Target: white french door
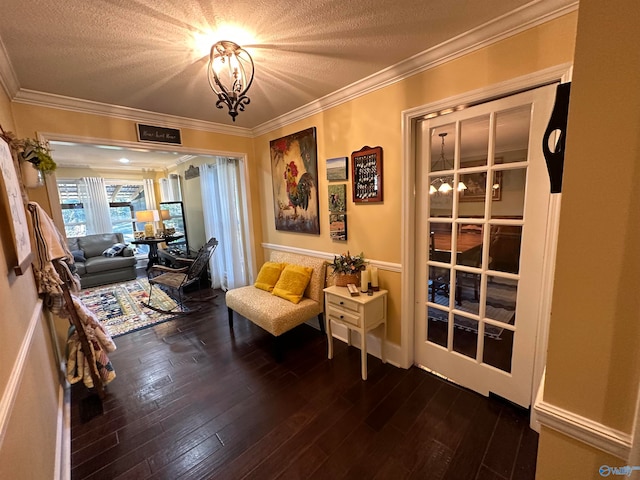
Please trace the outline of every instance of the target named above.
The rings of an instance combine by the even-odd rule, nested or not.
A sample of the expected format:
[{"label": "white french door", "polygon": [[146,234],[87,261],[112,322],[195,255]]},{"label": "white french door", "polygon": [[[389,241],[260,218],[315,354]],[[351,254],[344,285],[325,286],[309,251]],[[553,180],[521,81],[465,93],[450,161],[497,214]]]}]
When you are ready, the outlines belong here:
[{"label": "white french door", "polygon": [[525,407],[530,405],[536,336],[539,317],[544,246],[549,202],[549,181],[541,148],[543,135],[553,107],[555,84],[422,121],[418,127],[417,143],[416,274],[415,362],[485,396],[492,392]]}]

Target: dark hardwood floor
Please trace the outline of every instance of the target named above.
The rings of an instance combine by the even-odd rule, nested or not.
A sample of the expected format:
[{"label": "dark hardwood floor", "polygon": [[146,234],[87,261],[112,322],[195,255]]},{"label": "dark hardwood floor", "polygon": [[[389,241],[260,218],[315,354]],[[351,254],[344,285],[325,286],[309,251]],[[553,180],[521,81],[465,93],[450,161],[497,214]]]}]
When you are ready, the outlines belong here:
[{"label": "dark hardwood floor", "polygon": [[72,387],[72,479],[175,479],[179,478],[260,479],[436,479],[521,480],[534,479],[538,437],[528,426],[528,413],[496,398],[487,399],[415,368],[404,370],[388,365],[369,355],[369,380],[360,380],[360,351],[336,340],[334,360],[326,359],[327,341],[317,330],[305,324],[284,335],[283,361],[278,363],[273,359],[272,336],[238,316],[231,332],[221,291],[216,306],[207,303],[200,312],[115,339],[118,349],[109,355],[118,376],[108,387],[100,415],[94,397],[81,384]]}]

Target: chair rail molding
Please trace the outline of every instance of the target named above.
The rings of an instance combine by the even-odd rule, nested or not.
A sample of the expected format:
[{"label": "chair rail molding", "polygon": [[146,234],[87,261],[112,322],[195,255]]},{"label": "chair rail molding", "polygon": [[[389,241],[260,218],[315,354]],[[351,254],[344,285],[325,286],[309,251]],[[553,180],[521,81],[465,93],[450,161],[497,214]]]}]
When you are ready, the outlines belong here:
[{"label": "chair rail molding", "polygon": [[632,444],[632,435],[615,429],[545,401],[544,396],[544,373],[542,383],[535,402],[533,409],[540,424],[552,429],[586,444],[617,457],[626,461],[630,456]]}]

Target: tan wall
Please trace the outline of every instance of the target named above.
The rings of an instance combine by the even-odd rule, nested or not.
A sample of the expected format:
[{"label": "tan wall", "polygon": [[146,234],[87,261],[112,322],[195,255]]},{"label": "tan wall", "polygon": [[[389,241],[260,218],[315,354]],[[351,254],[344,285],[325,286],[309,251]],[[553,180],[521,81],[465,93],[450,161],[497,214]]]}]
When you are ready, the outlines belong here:
[{"label": "tan wall", "polygon": [[[50,331],[42,315],[33,316],[38,312],[37,292],[31,269],[21,276],[14,276],[12,265],[7,265],[7,258],[12,256],[13,244],[6,234],[9,219],[3,213],[0,217],[3,233],[0,238],[0,405],[10,407],[5,418],[0,415],[0,478],[53,478],[56,446],[58,387],[57,364],[53,353]],[[15,131],[10,102],[0,88],[0,123],[6,131]],[[11,389],[10,379],[12,375],[20,379],[15,389]],[[34,318],[33,335],[29,338],[30,320]],[[26,356],[23,364],[16,362],[21,352]],[[11,404],[12,397],[16,402]]]},{"label": "tan wall", "polygon": [[[570,61],[573,55],[576,14],[571,14],[390,86],[256,138],[255,145],[258,168],[263,238],[265,242],[339,254],[344,251],[363,252],[368,259],[394,263],[401,263],[401,243],[402,161],[401,111],[480,88]],[[269,141],[313,126],[317,127],[319,188],[321,235],[294,234],[275,230],[271,172],[269,152]],[[351,200],[351,182],[347,182],[347,218],[348,242],[336,242],[329,239],[327,187],[325,159],[348,155],[364,146],[382,146],[384,159],[384,203],[355,205]],[[388,271],[381,273],[381,287],[390,289],[388,339],[399,345],[401,334],[401,290],[399,273]]]},{"label": "tan wall", "polygon": [[[588,0],[580,2],[580,8],[567,138],[565,172],[545,390],[545,401],[623,432],[631,433],[640,372],[639,342],[640,338],[640,297],[637,292],[640,281],[640,224],[637,219],[640,208],[640,168],[640,93],[637,87],[640,58],[637,47],[640,37],[637,21],[640,16],[640,5],[634,0],[617,1],[614,8],[603,2]],[[541,437],[540,472],[560,470],[567,459],[552,450],[562,441],[545,430]],[[603,188],[603,181],[613,181],[611,189]],[[592,475],[578,478],[600,478],[596,471]],[[538,478],[561,478],[541,474]]]}]

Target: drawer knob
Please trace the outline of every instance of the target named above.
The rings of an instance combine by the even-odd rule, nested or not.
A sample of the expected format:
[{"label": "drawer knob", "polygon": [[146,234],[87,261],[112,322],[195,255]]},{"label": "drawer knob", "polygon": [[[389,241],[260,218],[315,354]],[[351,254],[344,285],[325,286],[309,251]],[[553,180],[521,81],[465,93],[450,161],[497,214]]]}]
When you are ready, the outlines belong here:
[{"label": "drawer knob", "polygon": [[344,302],[342,301],[339,302],[340,305],[344,305]]},{"label": "drawer knob", "polygon": [[342,315],[341,314],[339,318],[342,319],[345,317]]}]

